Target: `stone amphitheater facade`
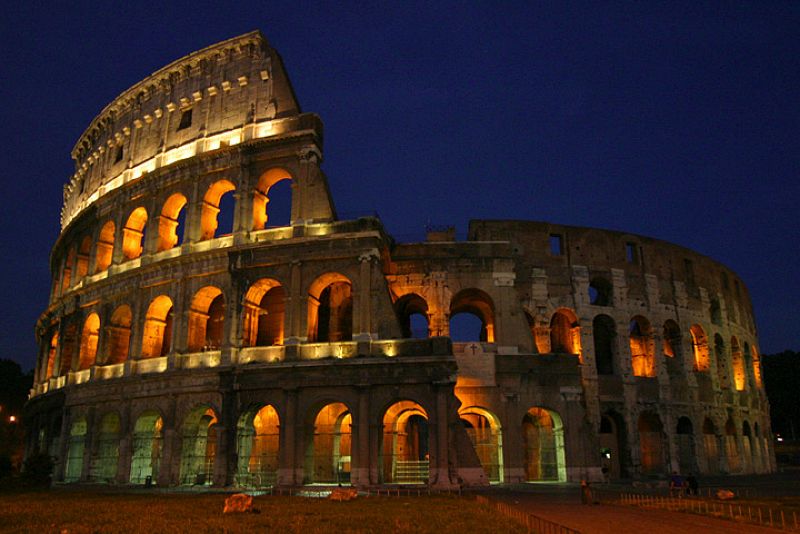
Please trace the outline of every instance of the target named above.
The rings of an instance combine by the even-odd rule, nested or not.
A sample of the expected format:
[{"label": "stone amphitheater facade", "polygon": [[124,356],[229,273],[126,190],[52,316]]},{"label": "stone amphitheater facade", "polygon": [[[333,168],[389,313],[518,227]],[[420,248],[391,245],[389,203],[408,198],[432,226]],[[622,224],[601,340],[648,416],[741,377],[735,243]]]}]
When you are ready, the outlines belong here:
[{"label": "stone amphitheater facade", "polygon": [[[453,230],[429,231],[425,242],[397,243],[375,216],[339,219],[322,169],[323,131],[319,116],[301,111],[279,55],[257,31],[208,47],[169,64],[121,94],[92,121],[71,152],[77,168],[64,189],[62,230],[51,252],[52,289],[49,306],[35,325],[40,349],[31,398],[26,408],[27,454],[45,452],[56,458],[55,482],[262,487],[266,486],[424,484],[437,488],[544,480],[565,481],[658,477],[673,471],[708,473],[762,473],[775,468],[752,309],[744,283],[726,267],[689,249],[639,235],[529,221],[471,220],[466,241],[455,240]],[[464,319],[466,341],[452,342],[449,329]]]}]

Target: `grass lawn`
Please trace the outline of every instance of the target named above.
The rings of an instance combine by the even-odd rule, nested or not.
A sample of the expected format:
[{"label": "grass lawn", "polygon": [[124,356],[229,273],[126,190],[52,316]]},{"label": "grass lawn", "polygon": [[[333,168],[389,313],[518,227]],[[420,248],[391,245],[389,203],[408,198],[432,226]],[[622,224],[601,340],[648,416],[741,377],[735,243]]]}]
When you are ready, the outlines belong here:
[{"label": "grass lawn", "polygon": [[226,494],[112,493],[96,491],[52,490],[35,492],[3,493],[0,497],[0,532],[66,533],[112,532],[290,532],[305,533],[389,532],[456,533],[460,534],[522,532],[522,528],[511,520],[477,504],[474,499],[445,496],[415,497],[361,497],[351,502],[333,502],[326,499],[296,497],[262,496],[254,498],[254,506],[261,511],[257,514],[222,514]]}]

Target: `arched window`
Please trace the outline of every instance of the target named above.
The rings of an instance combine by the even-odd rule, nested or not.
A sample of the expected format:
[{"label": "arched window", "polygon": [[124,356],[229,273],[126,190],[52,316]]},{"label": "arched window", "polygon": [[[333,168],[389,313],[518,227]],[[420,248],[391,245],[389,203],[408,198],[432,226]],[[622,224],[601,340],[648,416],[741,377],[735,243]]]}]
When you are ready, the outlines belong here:
[{"label": "arched window", "polygon": [[115,235],[115,225],[113,221],[107,221],[103,226],[100,232],[95,248],[95,274],[104,271],[111,265],[113,254]]},{"label": "arched window", "polygon": [[76,269],[76,281],[80,280],[88,274],[89,264],[89,260],[91,249],[91,236],[85,236],[82,241],[78,250]]},{"label": "arched window", "polygon": [[66,257],[64,265],[62,271],[62,285],[61,292],[64,293],[70,288],[73,281],[72,278],[72,270],[76,255],[76,250],[74,246],[69,249]]},{"label": "arched window", "polygon": [[403,337],[408,338],[422,339],[427,338],[429,334],[428,321],[428,306],[426,301],[420,296],[413,293],[409,293],[397,299],[394,305],[394,308],[400,324]]},{"label": "arched window", "polygon": [[249,288],[245,296],[244,307],[243,330],[244,342],[246,346],[263,346],[282,345],[284,338],[284,328],[286,297],[286,293],[282,286],[275,280],[265,278],[257,281]]},{"label": "arched window", "polygon": [[746,367],[744,362],[744,358],[740,344],[735,335],[731,339],[731,361],[733,369],[734,380],[734,384],[737,391],[743,391],[746,387]]},{"label": "arched window", "polygon": [[612,284],[604,278],[600,277],[593,277],[589,284],[589,300],[590,304],[600,306],[610,306],[612,302]]},{"label": "arched window", "polygon": [[725,388],[729,388],[729,379],[725,347],[723,339],[719,334],[715,334],[714,341],[714,347],[718,378],[720,387]]},{"label": "arched window", "polygon": [[708,372],[710,368],[708,340],[704,330],[699,324],[695,324],[690,327],[690,332],[692,339],[692,344],[694,360],[694,370],[700,372]]},{"label": "arched window", "polygon": [[648,320],[641,316],[636,316],[630,321],[629,334],[629,342],[632,360],[633,375],[643,377],[652,377],[656,376],[655,356],[654,344],[650,324]]},{"label": "arched window", "polygon": [[[253,230],[260,230],[270,226],[285,226],[291,223],[286,215],[290,215],[291,203],[291,175],[282,168],[273,168],[262,174],[254,191],[253,208]],[[286,189],[288,189],[288,212],[285,206],[276,205],[276,197],[286,197]],[[280,198],[285,205],[287,203],[285,198]],[[281,217],[277,212],[282,211]]]},{"label": "arched window", "polygon": [[132,313],[130,307],[126,305],[121,305],[115,309],[111,317],[110,322],[106,330],[107,359],[106,364],[113,365],[123,363],[127,360],[129,351],[132,320]]},{"label": "arched window", "polygon": [[317,278],[311,285],[309,289],[308,308],[308,340],[314,342],[327,342],[350,341],[352,337],[352,286],[349,279],[338,273],[327,273]]},{"label": "arched window", "polygon": [[148,217],[147,212],[144,207],[138,207],[132,212],[123,228],[123,254],[126,260],[130,260],[140,257],[143,252],[143,248],[146,225]]},{"label": "arched window", "polygon": [[173,305],[171,299],[165,295],[160,295],[151,302],[146,313],[142,343],[142,358],[152,358],[164,356],[169,353],[171,346],[173,315]]},{"label": "arched window", "polygon": [[204,240],[212,239],[224,233],[229,228],[223,227],[221,232],[219,231],[220,217],[227,222],[228,218],[232,221],[232,213],[221,213],[221,206],[224,196],[231,194],[236,188],[233,183],[224,179],[216,182],[210,185],[204,197],[201,214],[201,239]]},{"label": "arched window", "polygon": [[97,313],[91,313],[86,319],[82,331],[79,355],[79,370],[87,369],[95,364],[99,337],[100,324],[100,320]]},{"label": "arched window", "polygon": [[615,362],[616,356],[616,328],[614,320],[610,317],[606,315],[597,315],[593,321],[593,328],[594,348],[597,371],[598,375],[611,375],[615,374],[616,368]]},{"label": "arched window", "polygon": [[159,242],[157,250],[162,251],[170,249],[181,243],[183,238],[183,228],[180,228],[181,224],[181,219],[185,219],[185,207],[187,203],[186,197],[180,193],[174,193],[165,202],[159,220]]},{"label": "arched window", "polygon": [[665,357],[666,365],[668,373],[672,375],[677,375],[681,373],[683,365],[683,361],[681,355],[681,345],[682,341],[680,328],[676,322],[672,320],[666,320],[663,326],[663,353]]},{"label": "arched window", "polygon": [[206,286],[199,290],[194,297],[189,312],[188,337],[188,351],[195,352],[206,350],[218,350],[223,344],[224,317],[225,313],[225,301],[220,289],[212,286]]},{"label": "arched window", "polygon": [[[450,337],[456,341],[478,341],[495,343],[495,327],[493,302],[490,296],[482,290],[472,288],[462,290],[452,298],[450,306]],[[459,325],[453,321],[460,314],[468,314],[480,320],[479,328],[473,328],[469,331],[460,331]],[[477,327],[477,321],[473,321]]]},{"label": "arched window", "polygon": [[576,316],[572,310],[562,308],[554,313],[550,322],[550,351],[554,353],[581,354],[580,337],[580,327]]}]

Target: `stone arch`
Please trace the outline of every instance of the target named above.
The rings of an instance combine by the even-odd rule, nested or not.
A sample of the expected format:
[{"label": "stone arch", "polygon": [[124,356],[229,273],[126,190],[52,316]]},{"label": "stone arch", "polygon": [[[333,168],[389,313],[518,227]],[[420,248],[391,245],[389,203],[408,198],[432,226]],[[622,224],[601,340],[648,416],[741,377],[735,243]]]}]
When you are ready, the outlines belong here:
[{"label": "stone arch", "polygon": [[182,243],[185,233],[185,224],[182,232],[178,231],[181,224],[181,219],[185,217],[185,207],[187,203],[187,198],[181,193],[174,193],[164,202],[159,219],[159,240],[157,250],[159,252],[170,249]]},{"label": "stone arch", "polygon": [[218,237],[217,232],[219,224],[220,205],[223,196],[236,190],[236,186],[230,181],[225,179],[221,179],[211,184],[208,188],[204,196],[201,211],[201,240],[206,240]]},{"label": "stone arch", "polygon": [[131,309],[128,305],[124,304],[117,307],[112,314],[111,318],[107,327],[105,336],[106,352],[107,358],[105,362],[107,365],[111,365],[123,363],[127,360],[129,352],[132,321],[132,313]]},{"label": "stone arch", "polygon": [[669,375],[680,375],[683,369],[682,348],[682,337],[680,328],[676,322],[670,319],[664,322],[663,329],[663,352],[667,370]]},{"label": "stone arch", "polygon": [[349,279],[340,273],[330,272],[317,277],[309,287],[308,298],[308,341],[313,342],[335,342],[352,340],[352,320],[353,316],[352,301],[352,284]]},{"label": "stone arch", "polygon": [[73,282],[72,273],[72,267],[75,261],[76,254],[77,254],[75,246],[69,247],[62,270],[61,283],[62,283],[61,290],[62,294],[69,290]]},{"label": "stone arch", "polygon": [[600,458],[601,468],[608,479],[615,480],[627,476],[627,466],[626,431],[625,420],[618,412],[610,411],[600,416],[600,428],[598,432],[598,436],[600,443]]},{"label": "stone arch", "polygon": [[502,428],[498,417],[488,409],[477,406],[459,408],[459,415],[466,429],[468,435],[488,479],[492,483],[502,483],[504,478],[503,461],[503,451]]},{"label": "stone arch", "polygon": [[719,446],[716,427],[712,419],[707,416],[704,420],[702,429],[703,433],[704,450],[707,461],[707,469],[710,474],[715,474],[719,473]]},{"label": "stone arch", "polygon": [[629,343],[631,354],[631,362],[634,376],[647,377],[656,377],[655,353],[655,349],[652,329],[649,321],[641,315],[637,315],[632,318],[629,324]]},{"label": "stone arch", "polygon": [[89,261],[91,252],[92,244],[91,236],[86,235],[81,241],[77,254],[76,273],[76,282],[80,280],[88,274],[89,270]]},{"label": "stone arch", "polygon": [[591,279],[588,288],[589,303],[593,305],[602,306],[611,306],[613,301],[613,286],[605,277],[596,276]]},{"label": "stone arch", "polygon": [[729,417],[725,425],[725,433],[724,437],[725,445],[725,450],[729,473],[737,473],[742,471],[742,464],[738,445],[736,425],[731,417]]},{"label": "stone arch", "polygon": [[331,402],[311,411],[306,426],[308,439],[306,448],[305,467],[305,483],[349,484],[351,471],[352,421],[351,411],[347,405],[341,402]]},{"label": "stone arch", "polygon": [[87,316],[83,324],[79,353],[79,366],[78,370],[83,370],[87,369],[96,363],[97,352],[100,328],[100,319],[98,314],[94,312]]},{"label": "stone arch", "polygon": [[116,227],[113,221],[109,220],[103,226],[100,231],[95,247],[95,273],[99,273],[108,269],[112,262],[115,238]]},{"label": "stone arch", "polygon": [[273,405],[267,404],[254,407],[244,412],[239,419],[237,426],[237,453],[238,462],[236,478],[237,485],[247,487],[268,487],[276,484],[279,464],[280,432],[280,420],[278,412]]},{"label": "stone arch", "polygon": [[170,352],[172,337],[173,313],[173,306],[172,301],[167,295],[160,295],[152,300],[146,312],[143,333],[141,354],[142,358],[152,358],[164,356]]},{"label": "stone arch", "polygon": [[145,208],[140,206],[133,210],[129,216],[123,228],[123,238],[122,245],[123,255],[126,260],[130,260],[138,258],[142,255],[148,214]]},{"label": "stone arch", "polygon": [[191,352],[196,352],[208,350],[217,350],[222,346],[223,341],[225,310],[225,299],[221,290],[214,286],[205,286],[196,292],[192,300],[189,311],[187,348]]},{"label": "stone arch", "polygon": [[530,407],[521,421],[525,455],[525,472],[527,481],[566,481],[566,469],[564,439],[564,430],[561,418],[557,412],[541,407]]},{"label": "stone arch", "polygon": [[430,436],[428,424],[428,413],[419,402],[409,400],[400,400],[389,406],[383,413],[383,437],[381,451],[381,482],[389,484],[426,484],[429,480],[430,454]]},{"label": "stone arch", "polygon": [[84,455],[88,425],[85,417],[79,417],[73,421],[70,427],[67,448],[67,455],[65,461],[64,478],[64,482],[75,482],[81,479],[84,461]]},{"label": "stone arch", "polygon": [[495,343],[495,330],[494,303],[490,296],[485,292],[476,288],[469,288],[459,291],[451,300],[450,306],[451,338],[453,334],[453,330],[452,326],[453,318],[460,314],[470,314],[480,320],[480,328],[477,339],[464,339],[461,341],[479,341],[491,343]]},{"label": "stone arch", "polygon": [[731,336],[731,363],[733,370],[734,386],[737,391],[742,391],[746,389],[746,368],[742,349],[738,339],[736,336]]},{"label": "stone arch", "polygon": [[595,359],[598,375],[612,375],[617,372],[616,335],[616,324],[612,318],[604,314],[600,314],[595,317],[592,324]]},{"label": "stone arch", "polygon": [[690,328],[690,333],[692,340],[692,345],[694,361],[694,370],[700,372],[708,372],[710,368],[710,363],[708,341],[705,331],[701,325],[697,324],[693,324]]},{"label": "stone arch", "polygon": [[645,411],[640,414],[637,423],[639,438],[641,470],[643,474],[662,474],[665,470],[663,439],[663,427],[660,418],[657,413],[649,411]]},{"label": "stone arch", "polygon": [[182,437],[182,445],[180,471],[180,484],[185,485],[212,485],[218,437],[217,426],[218,419],[216,411],[210,405],[204,404],[193,408],[185,418],[181,429]]},{"label": "stone arch", "polygon": [[72,370],[75,349],[78,342],[78,323],[73,319],[69,319],[63,328],[63,339],[60,339],[61,343],[59,372],[59,376],[65,376],[68,372]]},{"label": "stone arch", "polygon": [[719,386],[726,389],[729,388],[729,379],[725,346],[724,341],[721,335],[717,333],[714,337],[714,350]]},{"label": "stone arch", "polygon": [[121,428],[119,415],[115,412],[108,412],[100,419],[95,439],[95,444],[91,460],[89,478],[92,482],[110,483],[115,480],[119,458],[120,432]]},{"label": "stone arch", "polygon": [[154,483],[158,478],[163,438],[162,434],[163,428],[163,419],[158,411],[153,409],[142,412],[136,419],[133,430],[131,467],[130,474],[130,483],[135,484],[146,484],[148,476]]},{"label": "stone arch", "polygon": [[284,340],[286,301],[286,292],[282,285],[276,280],[268,278],[262,278],[253,283],[245,293],[243,309],[243,340],[245,346],[263,346],[282,345]]},{"label": "stone arch", "polygon": [[271,200],[270,194],[270,190],[279,183],[285,180],[292,180],[291,174],[283,168],[275,167],[261,174],[253,193],[253,230],[260,230],[266,228],[269,221],[269,204]]},{"label": "stone arch", "polygon": [[757,349],[755,345],[752,345],[752,364],[753,376],[756,387],[760,389],[762,386],[762,378],[760,360],[759,354]]},{"label": "stone arch", "polygon": [[546,318],[539,314],[534,314],[526,308],[522,308],[534,343],[533,346],[536,352],[540,354],[546,354],[550,352],[550,346],[549,323]]},{"label": "stone arch", "polygon": [[742,422],[742,447],[743,445],[742,457],[746,466],[746,470],[752,472],[753,470],[753,466],[757,464],[756,460],[754,443],[751,430],[749,423],[746,420]]},{"label": "stone arch", "polygon": [[580,325],[576,315],[570,308],[559,308],[553,315],[550,322],[550,351],[554,353],[561,353],[581,355]]},{"label": "stone arch", "polygon": [[683,416],[678,418],[676,427],[676,431],[678,450],[678,461],[680,472],[684,473],[695,472],[697,468],[695,462],[695,443],[693,425],[689,417]]},{"label": "stone arch", "polygon": [[57,354],[59,338],[59,332],[55,330],[49,338],[45,376],[45,380],[49,379],[54,376],[56,355]]},{"label": "stone arch", "polygon": [[[403,338],[425,338],[429,337],[429,324],[428,305],[425,299],[416,293],[408,293],[395,300],[394,307],[401,329]],[[424,323],[424,332],[423,326],[420,322],[419,317]]]}]

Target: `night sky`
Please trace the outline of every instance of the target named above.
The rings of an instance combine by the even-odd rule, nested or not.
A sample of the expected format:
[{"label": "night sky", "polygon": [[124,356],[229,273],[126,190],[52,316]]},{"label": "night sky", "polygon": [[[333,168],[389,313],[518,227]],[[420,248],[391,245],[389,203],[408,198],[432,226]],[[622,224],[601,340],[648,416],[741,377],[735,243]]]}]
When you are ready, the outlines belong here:
[{"label": "night sky", "polygon": [[0,85],[3,206],[0,210],[2,261],[0,323],[0,358],[12,358],[29,369],[35,362],[34,323],[47,304],[50,281],[47,257],[59,231],[62,188],[74,170],[69,151],[92,119],[122,91],[173,60],[211,44],[259,28],[282,56],[303,110],[319,113],[325,125],[324,166],[340,215],[375,210],[399,240],[422,239],[426,224],[453,224],[463,238],[470,218],[544,220],[564,224],[619,229],[684,245],[729,265],[748,284],[755,309],[762,354],[800,348],[800,217],[800,2],[561,2],[539,3],[403,2],[394,7],[327,2],[318,4],[257,2],[62,3],[45,7],[38,2],[8,2],[0,22]]}]

